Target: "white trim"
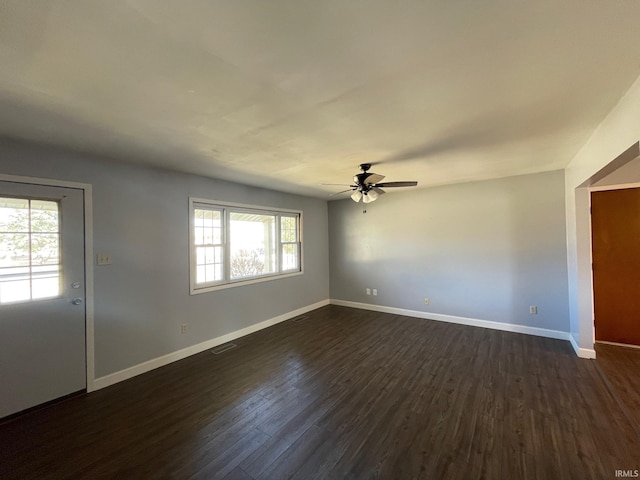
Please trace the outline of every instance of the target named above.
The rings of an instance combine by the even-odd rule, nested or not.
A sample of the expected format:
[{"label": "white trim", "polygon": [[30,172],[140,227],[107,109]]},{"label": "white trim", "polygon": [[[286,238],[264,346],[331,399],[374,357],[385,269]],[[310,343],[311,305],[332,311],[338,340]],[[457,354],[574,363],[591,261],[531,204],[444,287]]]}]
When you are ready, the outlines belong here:
[{"label": "white trim", "polygon": [[198,288],[190,288],[190,295],[196,295],[210,292],[220,290],[264,282],[274,280],[278,280],[296,276],[303,275],[302,270],[290,273],[282,273],[266,275],[261,277],[252,278],[248,280],[230,281],[230,282]]},{"label": "white trim", "polygon": [[596,353],[594,349],[588,349],[579,347],[579,346],[573,335],[569,335],[569,340],[576,354],[579,358],[590,359],[596,359]]},{"label": "white trim", "polygon": [[628,344],[620,343],[616,342],[602,341],[599,340],[595,342],[597,343],[609,345],[627,348],[638,349],[640,349],[640,345]]},{"label": "white trim", "polygon": [[34,177],[0,174],[0,181],[57,187],[72,188],[83,190],[84,205],[85,265],[85,339],[86,361],[86,389],[89,393],[94,390],[95,370],[94,315],[94,282],[93,259],[93,213],[92,184]]},{"label": "white trim", "polygon": [[590,192],[599,191],[615,190],[635,188],[640,188],[640,182],[631,183],[619,184],[608,185],[596,186],[588,187]]},{"label": "white trim", "polygon": [[330,301],[328,299],[295,310],[229,333],[156,358],[108,375],[98,378],[93,382],[94,390],[101,389],[174,362],[188,357],[206,350],[266,328],[324,306],[329,305]]},{"label": "white trim", "polygon": [[86,353],[87,383],[86,388],[88,393],[95,390],[94,384],[95,376],[95,358],[94,327],[94,281],[93,226],[93,202],[92,185],[86,184],[84,189],[85,211],[85,279],[86,331]]},{"label": "white trim", "polygon": [[369,304],[341,300],[331,299],[331,304],[336,305],[401,315],[425,319],[465,325],[532,335],[563,340],[569,340],[570,336],[568,332],[540,328],[478,319],[426,312]]},{"label": "white trim", "polygon": [[240,208],[244,208],[254,210],[259,210],[275,214],[283,212],[292,213],[302,214],[303,212],[301,210],[289,209],[277,207],[270,207],[262,205],[255,205],[238,203],[208,199],[201,198],[197,197],[189,197],[190,202],[196,203],[200,203],[218,206]]},{"label": "white trim", "polygon": [[22,183],[36,185],[59,187],[82,189],[91,189],[91,184],[51,179],[47,179],[35,177],[21,176],[2,174],[0,172],[0,181],[4,181],[14,183]]},{"label": "white trim", "polygon": [[[594,280],[593,257],[593,236],[592,213],[592,191],[589,189],[587,197],[588,197],[588,208],[589,216],[588,214],[589,231],[590,233],[588,237],[589,258],[590,274],[590,290],[591,312],[591,342],[595,341],[596,336],[595,325],[595,295]],[[583,358],[595,358],[595,350],[593,350],[593,357],[580,357]],[[575,352],[580,356],[580,348]]]}]

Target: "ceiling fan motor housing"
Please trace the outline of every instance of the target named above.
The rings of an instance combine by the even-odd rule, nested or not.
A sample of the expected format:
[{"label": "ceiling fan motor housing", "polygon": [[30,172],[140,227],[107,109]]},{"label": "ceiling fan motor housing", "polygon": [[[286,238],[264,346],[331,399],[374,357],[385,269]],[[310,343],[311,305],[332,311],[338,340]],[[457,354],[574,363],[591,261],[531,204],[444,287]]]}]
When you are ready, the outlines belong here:
[{"label": "ceiling fan motor housing", "polygon": [[353,180],[356,185],[364,185],[365,180],[373,174],[368,172],[364,172],[359,174],[358,174],[353,177]]},{"label": "ceiling fan motor housing", "polygon": [[364,163],[359,165],[359,167],[362,173],[355,175],[353,178],[354,183],[359,186],[365,186],[365,180],[373,174],[368,172],[372,165],[372,164],[368,163]]}]

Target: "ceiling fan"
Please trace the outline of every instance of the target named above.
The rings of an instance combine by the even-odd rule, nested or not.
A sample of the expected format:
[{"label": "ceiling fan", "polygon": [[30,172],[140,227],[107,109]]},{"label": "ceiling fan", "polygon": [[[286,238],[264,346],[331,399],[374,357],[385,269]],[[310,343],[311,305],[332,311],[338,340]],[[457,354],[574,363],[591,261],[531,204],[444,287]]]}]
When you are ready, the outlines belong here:
[{"label": "ceiling fan", "polygon": [[359,165],[361,172],[353,177],[353,184],[348,185],[350,188],[334,194],[332,196],[347,192],[352,191],[351,197],[353,201],[358,202],[361,200],[365,203],[370,203],[374,201],[381,195],[386,192],[382,188],[401,187],[408,187],[417,186],[418,181],[405,181],[387,182],[379,183],[386,177],[369,171],[372,165],[367,163]]}]

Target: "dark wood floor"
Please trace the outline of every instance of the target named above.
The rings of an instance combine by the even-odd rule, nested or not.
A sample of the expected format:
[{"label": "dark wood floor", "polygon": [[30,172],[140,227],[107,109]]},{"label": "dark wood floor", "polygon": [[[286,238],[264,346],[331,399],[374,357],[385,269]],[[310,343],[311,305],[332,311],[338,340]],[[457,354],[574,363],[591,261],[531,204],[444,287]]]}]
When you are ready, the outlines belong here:
[{"label": "dark wood floor", "polygon": [[597,363],[605,377],[605,381],[612,391],[614,396],[619,402],[622,409],[638,432],[640,432],[640,349],[596,343]]},{"label": "dark wood floor", "polygon": [[216,356],[208,351],[92,394],[84,395],[29,413],[0,425],[0,479],[95,478],[310,479],[380,478],[387,479],[614,479],[616,470],[640,469],[640,438],[604,380],[595,361],[577,359],[568,342],[333,306],[318,309],[299,322],[288,321],[236,341],[239,347]]}]

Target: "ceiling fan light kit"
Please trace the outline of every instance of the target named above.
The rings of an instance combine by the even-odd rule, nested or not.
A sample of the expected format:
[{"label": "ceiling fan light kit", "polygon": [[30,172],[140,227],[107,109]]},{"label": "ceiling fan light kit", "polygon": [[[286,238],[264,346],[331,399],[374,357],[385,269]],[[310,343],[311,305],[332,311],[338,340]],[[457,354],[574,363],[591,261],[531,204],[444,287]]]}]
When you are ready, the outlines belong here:
[{"label": "ceiling fan light kit", "polygon": [[354,175],[353,180],[354,183],[350,185],[344,185],[351,188],[338,193],[343,193],[352,191],[351,198],[354,202],[358,203],[361,199],[365,204],[373,202],[386,192],[382,188],[417,186],[418,181],[409,181],[387,182],[379,183],[386,177],[369,171],[372,165],[370,164],[360,164],[361,173]]},{"label": "ceiling fan light kit", "polygon": [[372,202],[376,200],[379,196],[377,192],[372,188],[368,192],[364,194],[363,202],[366,203]]}]

